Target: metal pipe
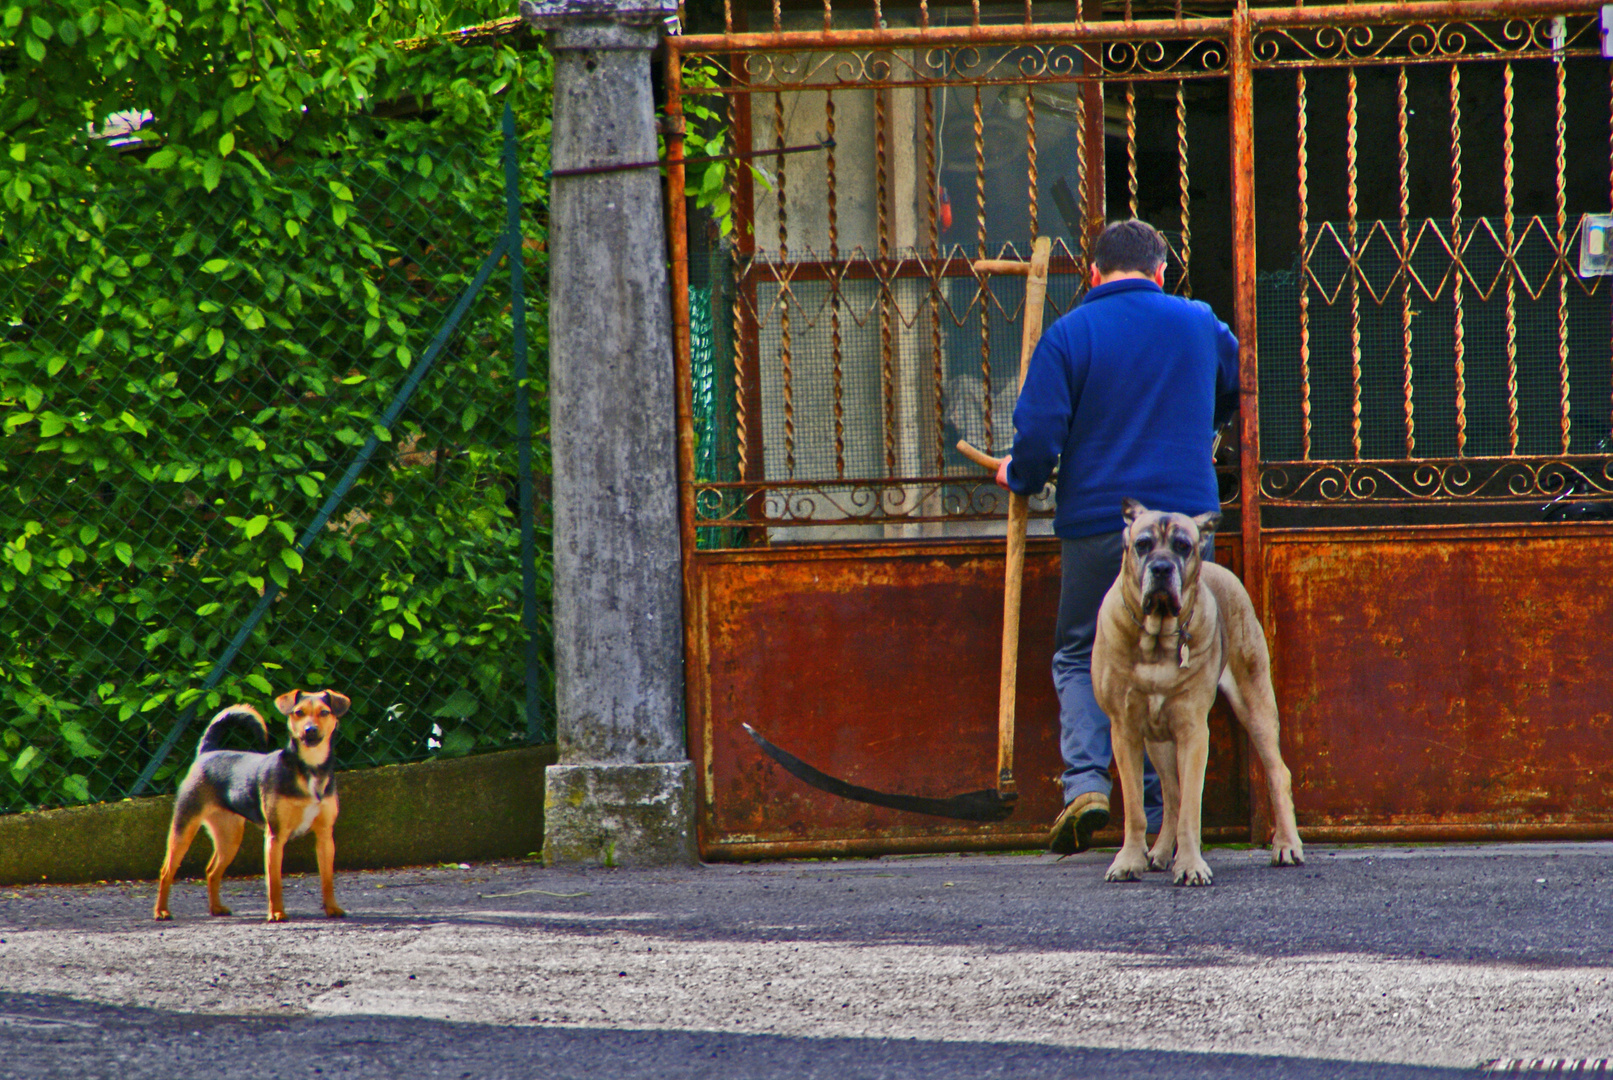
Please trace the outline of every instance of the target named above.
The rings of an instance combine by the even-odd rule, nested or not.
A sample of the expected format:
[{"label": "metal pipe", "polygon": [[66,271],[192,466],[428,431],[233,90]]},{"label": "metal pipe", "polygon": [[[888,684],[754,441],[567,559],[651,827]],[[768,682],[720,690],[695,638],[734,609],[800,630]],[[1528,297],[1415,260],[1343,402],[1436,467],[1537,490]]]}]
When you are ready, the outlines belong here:
[{"label": "metal pipe", "polygon": [[[682,58],[676,50],[668,49],[665,60],[666,114],[670,122],[666,143],[667,165],[666,187],[676,395],[676,422],[683,644],[686,671],[684,685],[686,723],[699,716],[706,676],[706,659],[700,652],[704,621],[695,598],[696,511],[695,502],[695,443],[693,413],[692,356],[690,313],[688,231],[682,99]],[[719,314],[712,304],[709,312],[714,327]],[[691,748],[695,743],[694,731],[685,732]],[[713,371],[714,399],[716,395],[716,375]],[[709,785],[704,787],[705,796],[710,797]]]},{"label": "metal pipe", "polygon": [[[1243,580],[1258,613],[1265,615],[1259,488],[1260,445],[1256,307],[1256,210],[1254,184],[1252,30],[1246,0],[1240,0],[1233,19],[1230,53],[1232,72],[1229,88],[1233,236],[1234,310],[1235,331],[1240,344],[1239,384],[1241,433],[1240,444],[1240,507]],[[1255,755],[1249,755],[1251,835],[1257,842],[1265,838],[1272,826],[1272,810]]]},{"label": "metal pipe", "polygon": [[1301,832],[1306,843],[1325,843],[1378,842],[1383,843],[1432,842],[1564,840],[1603,840],[1613,838],[1613,823],[1568,823],[1510,823],[1435,824],[1301,825]]},{"label": "metal pipe", "polygon": [[[1046,827],[1030,829],[1020,825],[1011,830],[1003,827],[976,827],[956,832],[810,840],[729,842],[702,844],[701,858],[710,861],[747,861],[765,859],[890,855],[959,852],[1021,851],[1042,848],[1046,841]],[[1249,840],[1249,831],[1242,826],[1202,827],[1201,838],[1210,843],[1237,843]],[[1121,838],[1118,828],[1095,833],[1096,845],[1117,846]]]},{"label": "metal pipe", "polygon": [[[676,38],[676,49],[687,54],[711,52],[736,53],[776,51],[850,51],[869,49],[1057,43],[1074,45],[1099,42],[1227,37],[1235,19],[1196,18],[1186,19],[1103,20],[1084,2],[1081,21],[1071,23],[972,25],[688,35]],[[1599,12],[1600,0],[1501,0],[1476,5],[1468,0],[1425,0],[1421,2],[1340,4],[1251,10],[1247,13],[1250,31],[1374,23],[1491,20]]]},{"label": "metal pipe", "polygon": [[1476,4],[1469,0],[1421,0],[1421,2],[1306,5],[1302,7],[1254,9],[1247,12],[1252,31],[1282,28],[1325,27],[1400,22],[1498,20],[1598,12],[1602,4],[1585,0],[1498,0]]},{"label": "metal pipe", "polygon": [[[819,142],[757,151],[737,152],[719,155],[703,156],[682,159],[683,165],[715,163],[761,157],[834,149],[834,142],[832,137]],[[550,178],[596,175],[652,168],[670,167],[670,159],[562,169],[547,171],[546,176]],[[668,125],[676,128],[675,136],[681,144],[683,139],[681,125]]]},{"label": "metal pipe", "polygon": [[736,53],[782,51],[847,51],[909,48],[1052,43],[1070,45],[1100,42],[1224,37],[1231,26],[1228,19],[1097,21],[1088,14],[1088,21],[1077,23],[1052,23],[1028,27],[1021,24],[969,26],[965,25],[872,29],[692,35],[677,38],[677,49],[684,53]]}]

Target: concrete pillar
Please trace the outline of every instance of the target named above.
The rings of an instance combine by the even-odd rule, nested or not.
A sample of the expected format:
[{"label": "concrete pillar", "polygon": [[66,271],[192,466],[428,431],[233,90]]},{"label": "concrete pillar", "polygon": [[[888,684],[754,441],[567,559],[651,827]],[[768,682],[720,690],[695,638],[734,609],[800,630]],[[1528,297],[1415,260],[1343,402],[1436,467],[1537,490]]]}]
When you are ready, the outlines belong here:
[{"label": "concrete pillar", "polygon": [[[661,174],[654,167],[552,179],[550,193],[550,392],[554,530],[554,625],[559,763],[546,771],[545,860],[553,864],[661,865],[694,862],[694,781],[685,738],[680,556],[676,477],[675,387]],[[555,171],[657,160],[649,59],[668,13],[654,0],[522,0],[522,16],[545,32],[555,60],[552,165]]]}]

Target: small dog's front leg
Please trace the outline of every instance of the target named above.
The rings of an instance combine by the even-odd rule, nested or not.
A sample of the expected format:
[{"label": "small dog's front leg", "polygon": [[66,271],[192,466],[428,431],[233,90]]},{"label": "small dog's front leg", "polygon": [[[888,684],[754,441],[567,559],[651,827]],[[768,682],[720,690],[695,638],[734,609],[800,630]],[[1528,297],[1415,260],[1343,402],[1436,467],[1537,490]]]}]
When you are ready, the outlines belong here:
[{"label": "small dog's front leg", "polygon": [[271,819],[265,830],[265,870],[268,906],[267,921],[274,922],[286,921],[282,892],[282,871],[284,840],[282,836],[275,828]]},{"label": "small dog's front leg", "polygon": [[336,902],[334,888],[334,848],[333,827],[335,815],[334,798],[327,801],[330,805],[329,810],[322,810],[314,825],[317,863],[320,875],[324,911],[328,918],[343,918],[346,913]]}]

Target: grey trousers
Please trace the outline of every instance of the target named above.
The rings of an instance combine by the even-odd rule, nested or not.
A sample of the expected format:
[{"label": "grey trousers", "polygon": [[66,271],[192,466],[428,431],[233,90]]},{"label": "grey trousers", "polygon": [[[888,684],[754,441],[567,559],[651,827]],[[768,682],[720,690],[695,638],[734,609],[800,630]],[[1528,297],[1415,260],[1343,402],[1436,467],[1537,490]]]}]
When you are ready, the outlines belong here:
[{"label": "grey trousers", "polygon": [[[1052,672],[1060,707],[1060,749],[1066,767],[1061,777],[1066,805],[1085,792],[1110,794],[1112,753],[1110,720],[1096,702],[1092,688],[1091,663],[1099,607],[1121,569],[1124,533],[1120,531],[1061,542],[1061,589]],[[1149,832],[1158,832],[1162,818],[1162,797],[1159,779],[1151,762],[1145,758],[1144,789]]]}]

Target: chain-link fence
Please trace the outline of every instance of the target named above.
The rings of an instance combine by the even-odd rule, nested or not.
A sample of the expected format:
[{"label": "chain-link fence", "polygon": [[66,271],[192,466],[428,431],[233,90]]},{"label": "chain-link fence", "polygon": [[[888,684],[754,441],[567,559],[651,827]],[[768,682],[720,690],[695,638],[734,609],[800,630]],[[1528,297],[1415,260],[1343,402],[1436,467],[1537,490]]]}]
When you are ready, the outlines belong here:
[{"label": "chain-link fence", "polygon": [[226,184],[204,199],[161,185],[63,198],[25,243],[0,254],[0,485],[0,812],[169,791],[207,717],[224,703],[250,701],[275,720],[268,698],[289,688],[337,688],[354,699],[336,742],[343,767],[414,761],[549,740],[547,510],[531,497],[532,476],[548,474],[546,445],[521,424],[523,383],[542,393],[542,363],[523,381],[520,328],[526,309],[510,278],[523,246],[507,229],[519,183],[499,161],[518,152],[509,115],[503,141],[271,162],[271,197],[234,195]]}]

